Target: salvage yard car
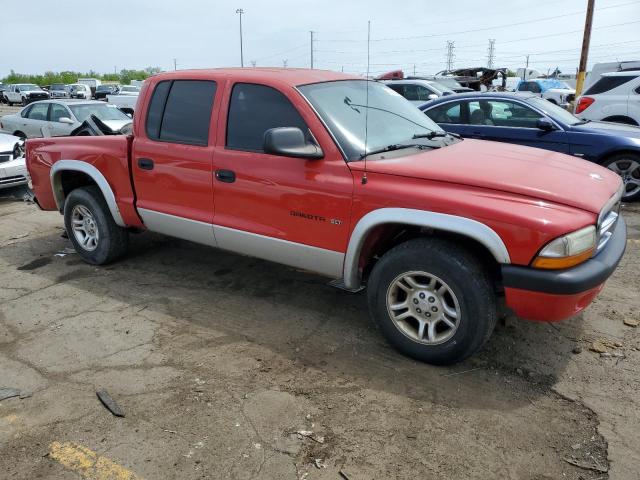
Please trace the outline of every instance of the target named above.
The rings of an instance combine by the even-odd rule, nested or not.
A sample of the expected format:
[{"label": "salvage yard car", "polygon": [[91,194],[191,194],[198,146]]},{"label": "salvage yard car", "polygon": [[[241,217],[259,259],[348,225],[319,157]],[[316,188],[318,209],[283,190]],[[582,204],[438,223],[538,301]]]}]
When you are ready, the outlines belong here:
[{"label": "salvage yard car", "polygon": [[45,132],[52,136],[66,136],[82,124],[88,116],[95,115],[114,131],[118,131],[131,122],[131,118],[115,107],[100,101],[49,100],[35,103],[14,114],[6,115],[0,118],[0,129],[22,138],[28,138],[43,137]]},{"label": "salvage yard car", "polygon": [[446,98],[427,103],[419,107],[444,130],[469,138],[505,142],[541,148],[565,153],[597,163],[619,174],[624,182],[623,202],[640,199],[640,127],[630,126],[606,122],[595,122],[580,119],[562,108],[535,96],[489,93],[462,94],[452,99]]},{"label": "salvage yard car", "polygon": [[6,134],[0,133],[0,189],[4,189],[25,184],[27,183],[27,171],[23,152],[24,142],[21,138]]},{"label": "salvage yard car", "polygon": [[42,209],[61,212],[70,238],[81,259],[102,266],[125,255],[129,231],[148,230],[288,265],[334,279],[333,285],[353,292],[367,287],[370,313],[388,340],[401,352],[426,362],[444,364],[459,361],[478,351],[489,337],[504,305],[521,317],[542,321],[562,321],[586,308],[615,269],[626,247],[626,224],[618,212],[623,183],[613,172],[594,164],[559,153],[513,145],[461,139],[447,133],[397,93],[382,84],[346,74],[318,70],[250,68],[168,72],[150,77],[143,85],[132,135],[80,136],[26,141],[26,158],[36,202]]},{"label": "salvage yard car", "polygon": [[526,95],[535,94],[540,97],[564,108],[568,107],[570,103],[574,101],[576,91],[565,82],[555,79],[533,79],[521,81],[515,89],[518,94],[524,93]]},{"label": "salvage yard car", "polygon": [[49,93],[40,88],[38,85],[32,84],[12,84],[4,93],[7,103],[11,106],[15,104],[20,104],[25,106],[32,102],[40,100],[49,99],[50,97]]},{"label": "salvage yard car", "polygon": [[604,73],[594,84],[587,88],[576,104],[575,113],[582,118],[592,120],[597,120],[635,125],[640,125],[640,68],[639,70]]}]

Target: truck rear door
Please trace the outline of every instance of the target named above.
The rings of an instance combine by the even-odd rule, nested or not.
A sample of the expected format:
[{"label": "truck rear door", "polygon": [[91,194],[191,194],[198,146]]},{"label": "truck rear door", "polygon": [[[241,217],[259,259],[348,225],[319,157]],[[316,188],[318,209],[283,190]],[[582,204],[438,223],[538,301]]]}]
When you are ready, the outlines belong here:
[{"label": "truck rear door", "polygon": [[212,162],[214,150],[217,104],[217,82],[209,80],[187,80],[176,79],[152,83],[149,87],[151,91],[143,109],[137,113],[142,119],[133,141],[131,167],[137,198],[137,209],[145,224],[150,230],[206,244],[215,245],[211,223],[213,218],[213,189]]}]

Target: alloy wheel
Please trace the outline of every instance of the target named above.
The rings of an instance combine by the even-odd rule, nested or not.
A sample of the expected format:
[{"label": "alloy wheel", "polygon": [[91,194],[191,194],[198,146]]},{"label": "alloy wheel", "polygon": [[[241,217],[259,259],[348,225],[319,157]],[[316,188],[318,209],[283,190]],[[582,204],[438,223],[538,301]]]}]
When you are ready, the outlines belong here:
[{"label": "alloy wheel", "polygon": [[90,210],[83,205],[77,205],[73,207],[71,218],[71,223],[74,237],[83,249],[87,251],[92,251],[97,248],[99,239],[99,231],[94,216]]},{"label": "alloy wheel", "polygon": [[609,164],[608,168],[621,176],[624,183],[624,189],[625,187],[624,196],[626,197],[634,195],[640,192],[640,163],[634,159],[630,158],[620,158]]}]

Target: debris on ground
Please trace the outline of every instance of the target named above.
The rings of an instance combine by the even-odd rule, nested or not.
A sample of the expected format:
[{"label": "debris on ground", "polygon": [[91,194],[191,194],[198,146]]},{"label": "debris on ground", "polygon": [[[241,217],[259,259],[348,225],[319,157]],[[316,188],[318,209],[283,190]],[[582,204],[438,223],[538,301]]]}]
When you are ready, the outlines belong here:
[{"label": "debris on ground", "polygon": [[314,465],[319,469],[326,468],[326,466],[324,463],[323,459],[319,458],[315,458],[314,461]]},{"label": "debris on ground", "polygon": [[73,254],[77,253],[75,249],[71,247],[66,247],[61,251],[55,254],[54,256],[57,257],[64,257],[69,254]]},{"label": "debris on ground", "polygon": [[323,444],[325,440],[324,436],[321,436],[315,435],[313,431],[307,430],[298,430],[300,431],[292,432],[298,435],[300,439],[304,438],[308,438],[318,443]]},{"label": "debris on ground", "polygon": [[625,325],[631,327],[637,327],[640,323],[638,320],[629,318],[625,318],[623,322],[624,324]]},{"label": "debris on ground", "polygon": [[18,389],[11,388],[5,387],[0,387],[0,401],[10,398],[15,397],[19,397],[21,393],[22,392]]},{"label": "debris on ground", "polygon": [[24,238],[30,235],[28,234],[30,233],[25,233],[17,235],[10,237],[9,236],[9,240],[16,240]]},{"label": "debris on ground", "polygon": [[341,470],[340,469],[339,474],[343,479],[344,480],[351,480],[349,476],[343,471],[345,470]]},{"label": "debris on ground", "polygon": [[97,391],[96,394],[102,403],[114,416],[121,417],[126,417],[123,411],[115,401],[109,394],[106,390],[102,389]]},{"label": "debris on ground", "polygon": [[590,350],[596,353],[600,353],[600,354],[608,352],[608,350],[607,346],[603,343],[599,341],[595,341],[590,345],[589,350]]},{"label": "debris on ground", "polygon": [[573,458],[564,458],[564,461],[572,465],[586,470],[590,470],[602,473],[608,473],[608,468],[600,465],[593,457],[592,461],[586,460],[581,460]]},{"label": "debris on ground", "polygon": [[582,347],[580,346],[576,346],[572,349],[572,353],[577,354],[583,353],[582,352]]}]

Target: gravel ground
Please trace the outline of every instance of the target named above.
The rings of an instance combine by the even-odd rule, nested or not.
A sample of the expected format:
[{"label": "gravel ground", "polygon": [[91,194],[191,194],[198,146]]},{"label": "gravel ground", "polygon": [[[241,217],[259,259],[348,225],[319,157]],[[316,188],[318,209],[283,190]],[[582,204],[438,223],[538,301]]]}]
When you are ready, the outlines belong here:
[{"label": "gravel ground", "polygon": [[[628,249],[621,265],[595,303],[583,314],[560,324],[533,323],[512,319],[498,326],[486,348],[477,356],[454,367],[438,368],[414,362],[390,349],[368,319],[364,294],[350,295],[327,287],[324,279],[285,267],[147,233],[133,236],[130,255],[114,265],[98,268],[82,263],[62,236],[62,217],[20,201],[23,191],[0,192],[0,340],[0,386],[22,390],[23,396],[0,401],[0,470],[10,479],[194,479],[198,478],[331,479],[415,478],[452,479],[638,479],[640,468],[639,350],[638,329],[624,324],[640,320],[640,204],[623,208],[629,227]],[[96,398],[97,389],[106,389],[127,415],[115,418]],[[589,351],[594,342],[600,342],[609,355]]]}]

